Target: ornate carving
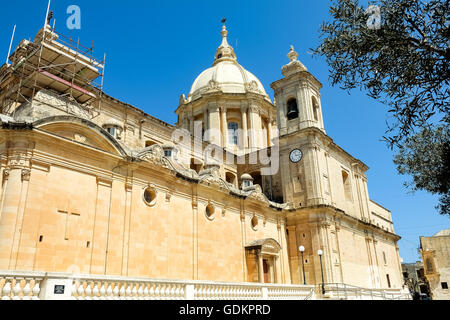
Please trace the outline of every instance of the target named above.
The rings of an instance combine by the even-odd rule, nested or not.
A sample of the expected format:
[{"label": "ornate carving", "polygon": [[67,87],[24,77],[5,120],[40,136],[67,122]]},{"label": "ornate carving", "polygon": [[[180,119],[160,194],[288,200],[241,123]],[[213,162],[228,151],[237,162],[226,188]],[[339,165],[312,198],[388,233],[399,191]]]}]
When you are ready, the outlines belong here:
[{"label": "ornate carving", "polygon": [[164,152],[162,147],[158,145],[154,145],[152,146],[151,146],[147,153],[146,153],[140,157],[142,160],[146,160],[156,165],[162,166],[166,165],[165,164],[163,160]]},{"label": "ornate carving", "polygon": [[262,202],[269,203],[268,199],[267,198],[262,192],[262,190],[260,186],[255,184],[254,189],[248,197]]},{"label": "ornate carving", "polygon": [[184,94],[183,93],[180,97],[179,101],[179,105],[184,105],[186,103],[186,99]]},{"label": "ornate carving", "polygon": [[29,181],[30,177],[31,171],[30,169],[22,169],[21,175],[22,179],[22,181]]},{"label": "ornate carving", "polygon": [[3,177],[5,180],[9,178],[10,172],[10,170],[9,169],[5,169],[3,172]]},{"label": "ornate carving", "polygon": [[248,82],[244,84],[246,91],[255,93],[259,94],[263,94],[263,93],[259,88],[257,82],[254,80],[250,81],[252,82]]},{"label": "ornate carving", "polygon": [[18,168],[29,167],[29,158],[25,152],[21,153],[16,153],[10,156],[9,158],[9,162],[8,164],[11,169]]},{"label": "ornate carving", "polygon": [[260,108],[256,105],[252,105],[248,107],[248,110],[252,113],[258,113],[260,112]]},{"label": "ornate carving", "polygon": [[81,143],[85,143],[86,141],[86,137],[82,135],[76,134],[74,136],[74,140],[77,142]]},{"label": "ornate carving", "polygon": [[288,54],[289,60],[290,58],[290,63],[282,67],[282,74],[286,77],[298,72],[307,71],[307,68],[299,61],[298,60],[298,55],[296,51],[294,49],[292,45]]},{"label": "ornate carving", "polygon": [[210,80],[206,88],[206,92],[220,92],[221,90],[219,84],[214,80]]},{"label": "ornate carving", "polygon": [[206,184],[214,186],[220,189],[227,189],[228,191],[228,188],[225,182],[220,178],[219,178],[212,175],[208,176],[203,179],[202,178],[202,182],[206,183]]}]

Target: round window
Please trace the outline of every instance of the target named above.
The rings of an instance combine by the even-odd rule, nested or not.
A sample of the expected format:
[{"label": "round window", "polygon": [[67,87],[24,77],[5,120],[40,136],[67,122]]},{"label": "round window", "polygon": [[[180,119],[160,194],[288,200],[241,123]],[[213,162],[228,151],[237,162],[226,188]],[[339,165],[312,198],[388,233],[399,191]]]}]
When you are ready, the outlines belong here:
[{"label": "round window", "polygon": [[155,205],[157,193],[155,189],[151,187],[147,187],[144,191],[143,198],[144,196],[144,200],[147,205],[151,206]]}]

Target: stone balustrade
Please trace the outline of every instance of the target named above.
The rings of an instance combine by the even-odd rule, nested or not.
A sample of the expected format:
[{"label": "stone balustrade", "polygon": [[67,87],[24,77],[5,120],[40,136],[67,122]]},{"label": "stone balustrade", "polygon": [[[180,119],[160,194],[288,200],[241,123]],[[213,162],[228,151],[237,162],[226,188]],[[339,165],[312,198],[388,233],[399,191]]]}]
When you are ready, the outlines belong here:
[{"label": "stone balustrade", "polygon": [[[355,300],[411,300],[412,298],[407,289],[406,290],[389,288],[391,289],[382,289],[376,288],[372,289],[362,288],[350,285],[335,283],[337,284],[325,284],[324,288],[326,293],[322,295],[323,298],[330,299]],[[322,289],[321,285],[316,286],[319,293]]]},{"label": "stone balustrade", "polygon": [[299,300],[310,299],[314,290],[314,286],[249,283],[233,283],[202,281],[178,280],[169,280],[91,275],[78,275],[59,273],[33,272],[22,272],[0,271],[0,286],[1,300],[45,300],[49,299],[96,300],[267,300],[272,299]]},{"label": "stone balustrade", "polygon": [[321,295],[321,286],[248,283],[231,283],[206,281],[170,280],[94,275],[78,275],[63,273],[0,271],[0,300],[296,300],[321,299],[372,300],[390,300],[411,299],[410,295],[399,289],[367,289],[341,284],[325,284],[326,295]]},{"label": "stone balustrade", "polygon": [[0,272],[0,300],[40,300],[39,295],[41,291],[41,283],[45,276],[45,273],[41,272]]}]

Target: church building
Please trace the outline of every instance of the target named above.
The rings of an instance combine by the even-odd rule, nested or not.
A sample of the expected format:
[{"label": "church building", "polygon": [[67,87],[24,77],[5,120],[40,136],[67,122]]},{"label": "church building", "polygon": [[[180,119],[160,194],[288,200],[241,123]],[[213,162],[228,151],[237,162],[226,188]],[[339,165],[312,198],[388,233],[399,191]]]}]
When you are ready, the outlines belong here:
[{"label": "church building", "polygon": [[366,172],[369,166],[344,150],[327,135],[322,113],[321,84],[298,59],[296,51],[291,47],[280,77],[271,84],[275,97],[273,102],[259,79],[241,65],[233,48],[227,41],[228,32],[224,24],[221,33],[221,43],[211,60],[212,64],[194,80],[189,93],[181,95],[176,110],[177,124],[169,124],[103,92],[104,61],[95,58],[91,51],[45,25],[32,41],[23,39],[0,70],[0,270],[62,272],[81,274],[166,279],[293,284],[341,283],[366,288],[401,288],[403,283],[399,251],[390,211],[370,199]]}]

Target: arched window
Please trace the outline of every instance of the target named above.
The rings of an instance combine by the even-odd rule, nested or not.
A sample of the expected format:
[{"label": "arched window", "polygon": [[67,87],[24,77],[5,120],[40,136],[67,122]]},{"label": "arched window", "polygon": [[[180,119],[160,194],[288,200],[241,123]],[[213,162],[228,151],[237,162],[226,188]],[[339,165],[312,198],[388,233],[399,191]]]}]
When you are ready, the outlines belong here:
[{"label": "arched window", "polygon": [[253,183],[254,185],[258,184],[261,188],[263,187],[262,182],[262,178],[261,171],[255,171],[251,173],[250,174],[253,179]]},{"label": "arched window", "polygon": [[350,179],[348,174],[346,171],[342,171],[342,178],[343,182],[345,199],[346,201],[350,201],[352,200],[351,195],[351,188]]},{"label": "arched window", "polygon": [[236,185],[236,175],[234,175],[234,174],[230,172],[226,172],[226,181],[231,184]]},{"label": "arched window", "polygon": [[103,128],[113,137],[117,139],[121,139],[122,128],[118,127],[120,126],[112,125],[104,125]]},{"label": "arched window", "polygon": [[433,273],[433,264],[430,258],[427,258],[426,261],[426,273]]},{"label": "arched window", "polygon": [[238,123],[234,122],[229,122],[228,125],[228,144],[233,145],[238,145]]},{"label": "arched window", "polygon": [[319,115],[318,117],[319,110],[319,106],[317,101],[315,97],[312,97],[312,104],[314,120],[317,121],[319,121]]},{"label": "arched window", "polygon": [[294,98],[293,98],[287,101],[287,116],[288,120],[292,120],[293,119],[298,118],[298,109],[297,100]]}]

